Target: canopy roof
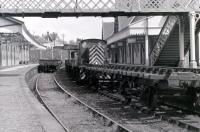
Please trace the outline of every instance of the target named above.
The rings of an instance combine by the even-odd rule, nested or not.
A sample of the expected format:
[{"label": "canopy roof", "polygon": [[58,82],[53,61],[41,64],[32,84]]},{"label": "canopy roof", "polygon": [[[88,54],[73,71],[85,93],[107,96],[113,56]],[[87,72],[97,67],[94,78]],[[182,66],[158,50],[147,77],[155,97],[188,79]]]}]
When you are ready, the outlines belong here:
[{"label": "canopy roof", "polygon": [[40,49],[46,49],[46,47],[42,45],[34,39],[32,35],[30,34],[25,25],[24,22],[21,21],[14,18],[8,17],[1,17],[2,21],[1,28],[7,29],[9,31],[7,32],[16,33],[21,33],[25,39],[29,42],[30,42],[30,44],[35,46],[36,47]]}]

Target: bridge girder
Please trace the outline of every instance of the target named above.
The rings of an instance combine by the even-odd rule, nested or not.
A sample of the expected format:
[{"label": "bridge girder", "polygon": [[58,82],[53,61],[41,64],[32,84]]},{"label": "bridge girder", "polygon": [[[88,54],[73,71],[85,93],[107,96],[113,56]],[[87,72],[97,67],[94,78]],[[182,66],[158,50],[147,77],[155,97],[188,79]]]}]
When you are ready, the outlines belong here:
[{"label": "bridge girder", "polygon": [[34,16],[49,17],[72,16],[100,16],[135,15],[156,15],[175,14],[184,13],[193,11],[198,12],[200,11],[200,0],[0,0],[0,10],[1,16]]}]

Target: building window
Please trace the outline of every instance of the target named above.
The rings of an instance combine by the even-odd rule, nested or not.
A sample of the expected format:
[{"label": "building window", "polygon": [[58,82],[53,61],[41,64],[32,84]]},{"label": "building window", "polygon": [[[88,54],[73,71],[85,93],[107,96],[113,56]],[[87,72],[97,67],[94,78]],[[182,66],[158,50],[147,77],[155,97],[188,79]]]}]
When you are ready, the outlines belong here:
[{"label": "building window", "polygon": [[74,59],[75,57],[75,56],[74,52],[71,52],[71,59]]}]

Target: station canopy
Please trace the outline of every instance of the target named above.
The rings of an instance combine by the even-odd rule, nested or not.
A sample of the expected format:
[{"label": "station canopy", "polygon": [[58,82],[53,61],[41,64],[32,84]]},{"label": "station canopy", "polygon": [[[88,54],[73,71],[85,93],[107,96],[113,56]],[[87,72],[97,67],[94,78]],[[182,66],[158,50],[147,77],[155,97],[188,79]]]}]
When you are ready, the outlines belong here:
[{"label": "station canopy", "polygon": [[126,15],[129,13],[132,15],[139,15],[143,14],[146,15],[147,13],[154,14],[159,14],[161,15],[165,13],[179,13],[196,12],[200,12],[200,0],[0,0],[0,11],[2,16],[34,16],[49,17],[72,16],[105,16],[122,15]]}]

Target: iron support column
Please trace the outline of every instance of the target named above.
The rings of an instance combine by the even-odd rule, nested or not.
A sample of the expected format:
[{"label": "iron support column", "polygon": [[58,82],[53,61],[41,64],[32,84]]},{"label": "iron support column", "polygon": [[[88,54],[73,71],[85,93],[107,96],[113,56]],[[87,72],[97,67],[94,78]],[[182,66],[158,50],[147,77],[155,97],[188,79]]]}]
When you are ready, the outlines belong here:
[{"label": "iron support column", "polygon": [[23,64],[23,45],[21,45],[21,64]]},{"label": "iron support column", "polygon": [[13,49],[13,62],[15,66],[16,64],[16,46],[14,46]]},{"label": "iron support column", "polygon": [[10,45],[10,57],[9,55],[10,62],[10,66],[13,66],[13,47],[14,46]]},{"label": "iron support column", "polygon": [[62,57],[63,52],[61,48],[60,58],[62,62],[63,58],[63,55]]},{"label": "iron support column", "polygon": [[198,36],[197,49],[198,54],[197,55],[197,60],[198,58],[197,62],[199,67],[200,65],[200,32],[198,32]]},{"label": "iron support column", "polygon": [[51,58],[53,61],[54,57],[54,49],[53,48],[55,47],[52,47],[51,52],[51,56],[52,54]]},{"label": "iron support column", "polygon": [[23,49],[23,64],[25,64],[26,58],[26,46],[24,44]]},{"label": "iron support column", "polygon": [[190,68],[197,68],[197,64],[195,54],[195,12],[191,12],[189,13],[190,23]]},{"label": "iron support column", "polygon": [[131,63],[130,58],[130,53],[129,50],[130,52],[129,47],[130,49],[129,45],[130,45],[127,40],[126,45],[126,63],[129,64]]},{"label": "iron support column", "polygon": [[24,62],[26,65],[26,53],[27,55],[26,50],[26,44],[24,47]]},{"label": "iron support column", "polygon": [[179,56],[180,58],[179,67],[184,67],[185,54],[184,53],[184,22],[182,16],[180,16],[179,23]]},{"label": "iron support column", "polygon": [[148,31],[148,17],[146,17],[146,22],[145,27],[146,25],[145,29],[146,27],[145,36],[145,65],[148,66],[149,66],[149,44]]},{"label": "iron support column", "polygon": [[42,52],[43,51],[39,50],[39,59],[42,59]]},{"label": "iron support column", "polygon": [[26,64],[28,61],[28,44],[26,47]]},{"label": "iron support column", "polygon": [[23,65],[25,62],[25,45],[23,45]]},{"label": "iron support column", "polygon": [[23,53],[24,55],[24,47],[22,43],[21,57],[21,63],[22,65],[24,60],[23,57],[24,59]]},{"label": "iron support column", "polygon": [[26,64],[28,61],[28,46],[26,46]]},{"label": "iron support column", "polygon": [[29,56],[30,58],[29,54],[30,52],[30,48],[31,47],[27,46],[27,59],[29,60],[27,60],[29,64],[30,59]]},{"label": "iron support column", "polygon": [[71,50],[69,50],[69,58],[71,61]]},{"label": "iron support column", "polygon": [[8,65],[8,41],[6,41],[6,63],[5,63],[7,67]]}]

